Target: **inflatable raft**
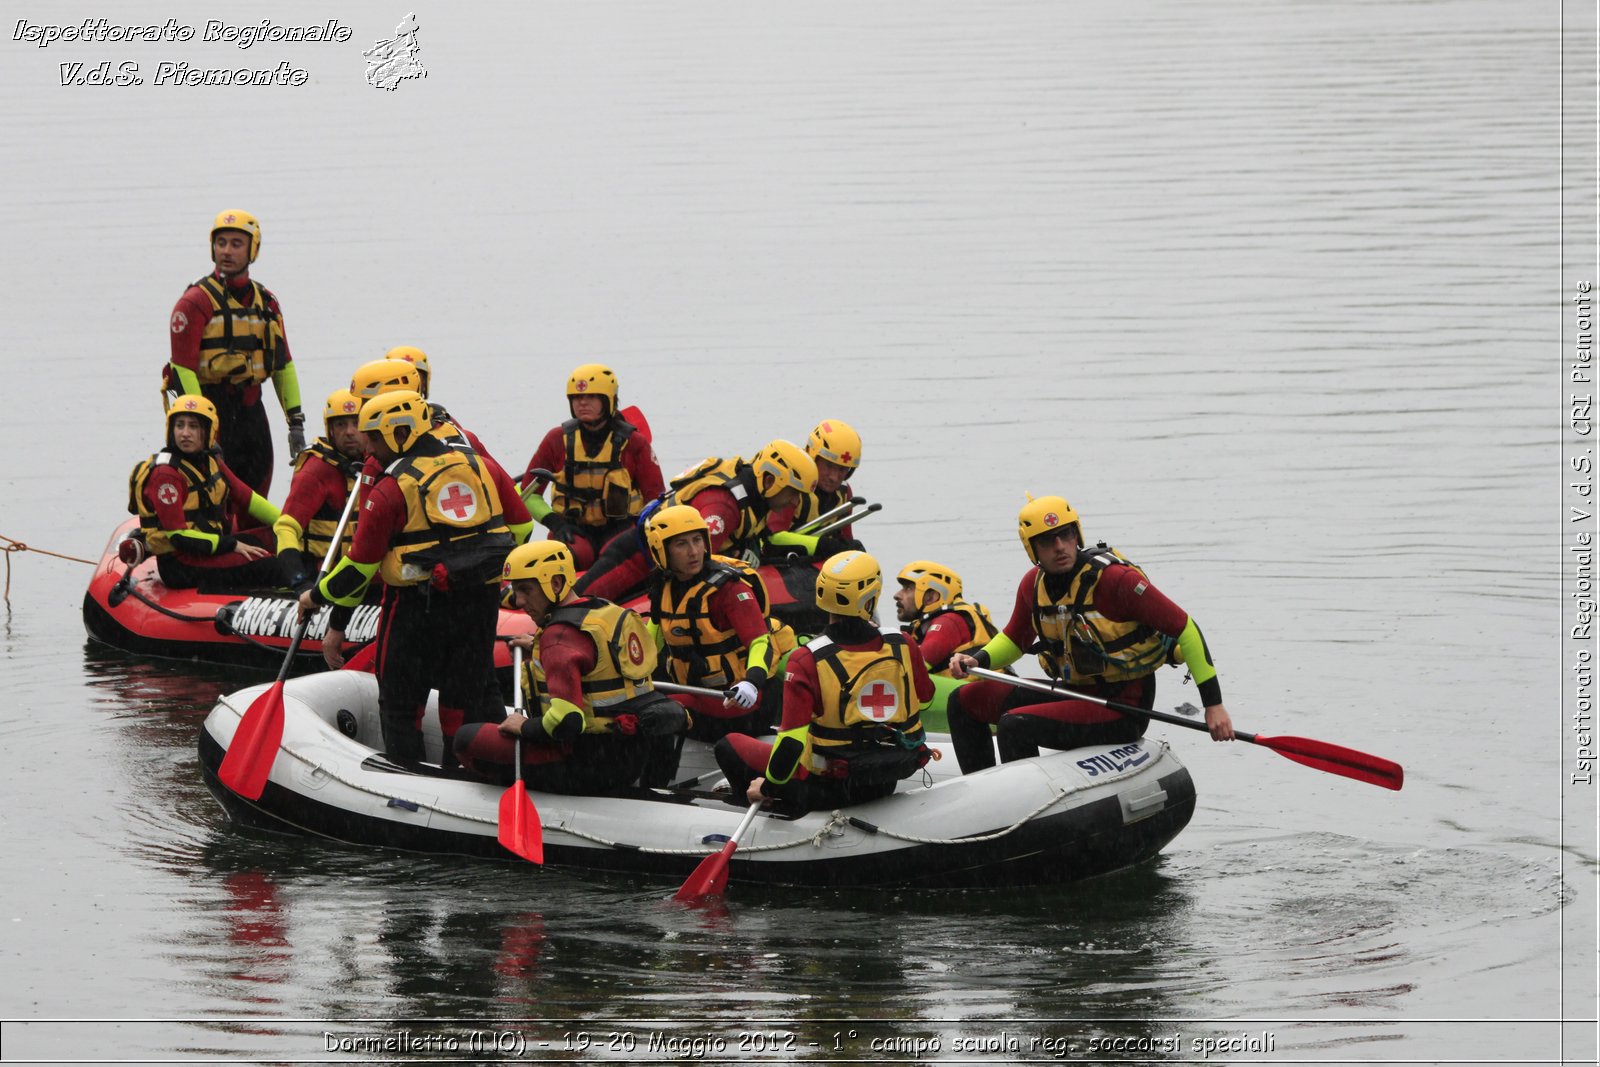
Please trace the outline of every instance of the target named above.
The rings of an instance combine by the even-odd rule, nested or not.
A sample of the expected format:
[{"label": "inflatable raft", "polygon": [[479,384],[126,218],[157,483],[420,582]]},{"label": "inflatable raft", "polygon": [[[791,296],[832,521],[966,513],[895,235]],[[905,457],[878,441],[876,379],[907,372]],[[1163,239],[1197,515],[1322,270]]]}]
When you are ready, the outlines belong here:
[{"label": "inflatable raft", "polygon": [[[129,568],[119,560],[118,546],[138,525],[131,517],[114,531],[90,580],[81,608],[89,637],[125,651],[155,656],[275,668],[283,662],[296,624],[297,614],[294,597],[286,590],[203,592],[192,589],[169,589],[160,579],[153,556]],[[823,620],[812,605],[815,570],[807,560],[790,566],[761,567],[775,614],[804,634],[820,629]],[[358,607],[344,637],[349,645],[370,642],[376,635],[380,612],[376,604]],[[305,668],[321,667],[321,642],[328,622],[326,608],[313,618],[297,658]],[[522,612],[502,608],[497,629],[502,638],[530,632],[534,626]],[[504,644],[497,644],[496,666],[509,667],[509,654]]]},{"label": "inflatable raft", "polygon": [[[1046,885],[1070,882],[1132,866],[1153,857],[1184,828],[1192,814],[1196,796],[1190,775],[1160,739],[1052,753],[961,777],[945,738],[935,744],[943,756],[883,800],[794,818],[763,811],[730,861],[734,883],[821,887],[977,887]],[[284,687],[285,723],[281,747],[260,800],[248,802],[219,783],[217,771],[246,709],[268,687],[259,685],[221,698],[202,726],[198,751],[207,785],[232,819],[249,828],[314,836],[351,845],[520,861],[497,841],[497,810],[504,786],[404,769],[381,755],[376,679],[360,671],[335,671],[290,679]],[[707,746],[691,741],[686,744],[676,786],[585,798],[531,792],[542,823],[546,865],[683,880],[733,832],[747,808],[743,800],[713,793],[706,788],[720,777]],[[429,760],[441,755],[441,737],[431,704],[423,727]]]}]

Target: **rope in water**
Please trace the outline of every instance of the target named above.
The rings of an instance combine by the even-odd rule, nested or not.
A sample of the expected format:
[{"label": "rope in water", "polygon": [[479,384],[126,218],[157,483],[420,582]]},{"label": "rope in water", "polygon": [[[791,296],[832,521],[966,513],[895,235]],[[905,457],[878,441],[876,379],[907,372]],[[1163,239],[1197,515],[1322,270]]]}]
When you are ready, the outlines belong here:
[{"label": "rope in water", "polygon": [[5,542],[0,548],[5,554],[6,570],[4,593],[4,600],[8,608],[10,607],[9,595],[11,580],[11,553],[31,551],[61,559],[87,564],[92,566],[96,565],[96,561],[63,554],[30,546],[20,541],[0,535],[0,542]]}]

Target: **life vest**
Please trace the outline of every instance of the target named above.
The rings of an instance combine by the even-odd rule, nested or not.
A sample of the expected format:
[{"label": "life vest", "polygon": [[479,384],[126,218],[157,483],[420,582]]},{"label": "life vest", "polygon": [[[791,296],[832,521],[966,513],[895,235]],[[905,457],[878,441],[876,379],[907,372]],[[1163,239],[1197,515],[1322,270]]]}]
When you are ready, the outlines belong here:
[{"label": "life vest", "polygon": [[424,432],[407,452],[391,463],[384,473],[395,479],[406,501],[406,523],[392,541],[379,569],[384,581],[392,587],[416,585],[430,578],[435,565],[443,563],[448,571],[464,580],[498,581],[500,565],[514,543],[495,487],[478,456],[466,447],[444,443]]},{"label": "life vest", "polygon": [[[541,633],[560,623],[580,628],[594,643],[596,650],[595,666],[582,677],[584,733],[606,733],[612,720],[596,712],[654,690],[650,679],[657,662],[655,646],[644,621],[637,613],[599,598],[584,598],[558,606],[544,623]],[[541,707],[546,707],[550,699],[537,645],[525,668],[529,691]]]},{"label": "life vest", "polygon": [[241,303],[231,290],[212,274],[193,283],[211,300],[212,312],[201,337],[197,377],[202,385],[230,384],[236,386],[262,383],[283,366],[284,336],[280,315],[270,309],[276,297],[254,280],[248,282],[253,299],[249,305]]},{"label": "life vest", "polygon": [[186,487],[183,508],[187,529],[220,536],[231,532],[227,511],[228,487],[214,453],[209,450],[201,454],[200,462],[174,451],[164,451],[153,455],[135,465],[130,475],[128,509],[131,514],[136,514],[148,548],[154,555],[168,554],[177,550],[170,540],[170,531],[164,530],[144,491],[150,477],[159,466],[167,465],[175,468],[184,476]]},{"label": "life vest", "polygon": [[914,670],[909,643],[904,633],[882,633],[883,647],[875,651],[848,651],[823,635],[806,646],[816,664],[822,710],[814,714],[809,733],[813,755],[831,757],[880,743],[899,744],[899,736],[920,726],[919,708],[914,688]]},{"label": "life vest", "polygon": [[635,429],[622,418],[612,418],[604,430],[598,452],[589,454],[579,421],[574,418],[561,424],[565,457],[561,478],[555,480],[550,503],[553,510],[584,526],[600,528],[618,520],[638,516],[645,502],[622,460],[623,451]]},{"label": "life vest", "polygon": [[677,684],[722,689],[733,685],[745,678],[748,650],[733,628],[718,628],[713,621],[709,602],[718,590],[733,580],[742,580],[749,586],[766,621],[769,640],[766,668],[770,671],[780,658],[799,644],[791,627],[771,618],[768,592],[758,572],[744,561],[713,555],[699,576],[686,585],[661,576],[650,585],[650,611],[664,638],[668,672]]},{"label": "life vest", "polygon": [[[307,556],[326,560],[333,535],[343,514],[344,499],[336,503],[324,500],[317,512],[312,515],[304,530],[302,550]],[[327,463],[343,475],[347,495],[354,491],[361,469],[361,461],[349,459],[339,452],[324,438],[318,438],[295,459],[295,469],[297,473],[313,459]],[[340,541],[340,556],[347,554],[357,522],[357,512],[353,509]]]},{"label": "life vest", "polygon": [[1097,548],[1080,550],[1077,567],[1063,596],[1053,600],[1047,590],[1043,568],[1037,570],[1032,614],[1040,663],[1051,677],[1079,684],[1120,682],[1148,676],[1167,663],[1175,663],[1176,639],[1138,622],[1113,622],[1094,610],[1094,590],[1106,568],[1114,564],[1130,566],[1143,577],[1143,571],[1119,553],[1101,543]]},{"label": "life vest", "polygon": [[766,530],[767,503],[757,488],[750,465],[739,459],[722,459],[711,457],[672,479],[660,506],[690,503],[695,495],[707,488],[720,487],[732,493],[739,508],[739,523],[736,530],[725,531],[730,540],[725,550],[730,556],[739,552]]},{"label": "life vest", "polygon": [[[972,654],[987,644],[998,632],[987,610],[980,605],[972,604],[958,598],[945,607],[920,617],[907,625],[907,631],[920,646],[928,630],[939,617],[948,614],[956,614],[966,622],[972,635],[968,643],[954,650],[951,654]],[[949,676],[949,656],[937,663],[927,663],[930,673]]]}]

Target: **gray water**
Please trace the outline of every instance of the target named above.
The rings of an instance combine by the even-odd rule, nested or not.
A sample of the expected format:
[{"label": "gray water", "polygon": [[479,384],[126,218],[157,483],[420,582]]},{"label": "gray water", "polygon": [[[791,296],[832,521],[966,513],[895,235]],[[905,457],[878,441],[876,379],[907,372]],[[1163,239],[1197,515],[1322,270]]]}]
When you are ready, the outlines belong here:
[{"label": "gray water", "polygon": [[[0,477],[0,536],[93,559],[124,510],[127,469],[158,442],[166,314],[185,283],[204,272],[208,220],[224,206],[255,211],[266,231],[256,276],[281,296],[305,396],[315,405],[359,363],[401,343],[431,354],[437,397],[513,464],[565,413],[561,384],[577,362],[605,360],[651,420],[665,471],[843,417],[866,437],[857,490],[887,506],[859,531],[887,568],[934,556],[1002,617],[1025,563],[1013,522],[1025,492],[1061,494],[1205,626],[1239,728],[1343,743],[1405,764],[1399,794],[1318,772],[1254,747],[1172,736],[1201,794],[1195,820],[1153,865],[1090,884],[1035,892],[800,893],[733,886],[723,909],[682,911],[658,883],[345,849],[241,834],[199,783],[195,732],[216,696],[265,677],[130,657],[85,643],[78,611],[87,565],[14,553],[0,645],[8,771],[0,779],[0,1054],[7,1060],[168,1061],[474,1058],[497,1038],[525,1058],[607,1063],[707,1053],[709,1061],[1595,1062],[1595,788],[1575,785],[1568,619],[1567,360],[1574,281],[1594,277],[1594,8],[1500,3],[487,4],[417,12],[424,79],[371,88],[360,55],[407,13],[363,0],[338,6],[348,43],[2,43],[5,435],[13,460]],[[59,63],[103,61],[308,70],[300,87],[61,86]],[[228,17],[320,24],[327,5],[282,3]],[[112,12],[33,2],[10,17],[65,23]],[[182,1],[147,16],[199,28],[219,10]],[[1194,697],[1167,671],[1160,704]]]}]

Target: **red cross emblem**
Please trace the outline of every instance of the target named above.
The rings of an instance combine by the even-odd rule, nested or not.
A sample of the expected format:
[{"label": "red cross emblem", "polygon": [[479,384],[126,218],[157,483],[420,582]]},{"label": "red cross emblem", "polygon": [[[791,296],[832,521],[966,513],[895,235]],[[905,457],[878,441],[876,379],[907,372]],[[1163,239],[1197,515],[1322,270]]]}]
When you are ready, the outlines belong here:
[{"label": "red cross emblem", "polygon": [[585,392],[588,387],[588,381],[580,379],[575,386],[577,392]]},{"label": "red cross emblem", "polygon": [[459,521],[463,521],[475,514],[478,507],[477,499],[471,490],[460,482],[450,482],[438,498],[439,507]]},{"label": "red cross emblem", "polygon": [[182,333],[187,328],[187,317],[182,311],[174,311],[171,321],[171,329],[174,334]]},{"label": "red cross emblem", "polygon": [[178,493],[176,487],[169,483],[158,486],[156,495],[158,499],[162,504],[170,506],[178,502]]},{"label": "red cross emblem", "polygon": [[232,223],[236,221],[236,216],[230,212],[229,214],[225,215],[224,220],[225,222]]},{"label": "red cross emblem", "polygon": [[183,405],[186,410],[191,411],[198,410],[198,403],[193,399],[189,399]]},{"label": "red cross emblem", "polygon": [[847,466],[852,460],[852,453],[845,451],[840,454],[840,458]]},{"label": "red cross emblem", "polygon": [[859,705],[863,716],[877,722],[885,722],[894,717],[898,707],[898,695],[893,687],[886,682],[880,680],[873,682],[864,689],[859,700]]},{"label": "red cross emblem", "polygon": [[627,652],[630,662],[636,665],[641,665],[644,661],[642,644],[637,634],[629,633],[627,643]]},{"label": "red cross emblem", "polygon": [[341,410],[346,414],[354,414],[358,412],[358,406],[356,402],[352,400],[347,400],[342,402]]},{"label": "red cross emblem", "polygon": [[708,531],[713,537],[721,535],[725,531],[726,527],[724,520],[720,515],[714,514],[706,517]]},{"label": "red cross emblem", "polygon": [[1042,520],[1045,526],[1052,527],[1058,524],[1059,518],[1056,513],[1052,512],[1046,514]]}]

